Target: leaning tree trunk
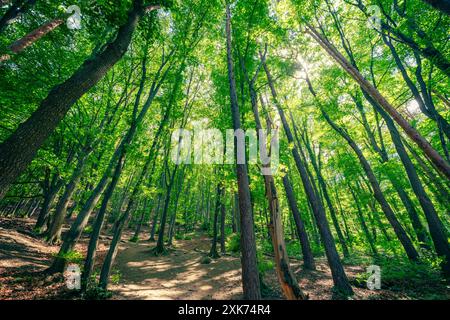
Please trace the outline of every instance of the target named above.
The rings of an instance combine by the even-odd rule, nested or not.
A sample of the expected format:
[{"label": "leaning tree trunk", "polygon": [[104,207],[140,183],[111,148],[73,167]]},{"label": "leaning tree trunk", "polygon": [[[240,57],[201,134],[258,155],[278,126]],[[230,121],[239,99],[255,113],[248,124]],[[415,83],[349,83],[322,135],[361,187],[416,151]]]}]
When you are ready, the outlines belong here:
[{"label": "leaning tree trunk", "polygon": [[[24,50],[46,35],[64,23],[64,19],[55,19],[45,24],[34,30],[30,33],[24,37],[16,41],[11,45],[8,48],[11,53],[17,54]],[[8,60],[11,58],[11,54],[5,54],[0,56],[0,62]]]},{"label": "leaning tree trunk", "polygon": [[63,272],[67,262],[65,258],[66,254],[74,249],[82,233],[88,222],[90,216],[93,210],[97,204],[102,194],[106,187],[109,180],[109,172],[106,172],[91,194],[87,201],[75,220],[70,229],[66,234],[64,238],[60,249],[51,266],[46,271],[50,273],[54,273]]},{"label": "leaning tree trunk", "polygon": [[87,289],[92,272],[93,272],[99,239],[100,234],[103,227],[108,201],[112,194],[117,184],[124,166],[125,160],[125,153],[122,153],[117,162],[113,176],[113,177],[107,188],[99,211],[96,216],[89,242],[82,277],[82,290],[84,291]]},{"label": "leaning tree trunk", "polygon": [[404,166],[412,188],[421,206],[427,220],[430,232],[437,254],[444,259],[444,260],[441,266],[444,273],[447,277],[450,277],[450,247],[448,241],[447,233],[444,226],[437,213],[433,204],[427,194],[421,182],[414,166],[406,151],[400,135],[394,123],[387,113],[381,108],[375,104],[377,110],[385,121],[397,152]]},{"label": "leaning tree trunk", "polygon": [[372,99],[390,115],[405,132],[420,148],[446,177],[450,179],[450,166],[442,157],[419,132],[408,123],[403,117],[381,94],[374,86],[363,77],[356,67],[351,64],[339,51],[312,26],[308,25],[307,33],[311,35],[326,51],[360,86]]},{"label": "leaning tree trunk", "polygon": [[[256,245],[254,231],[254,226],[248,173],[246,164],[237,163],[236,168],[238,187],[240,214],[241,243],[242,265],[242,279],[244,299],[257,300],[261,299],[260,282],[257,264]],[[241,130],[241,124],[234,71],[232,50],[231,27],[231,16],[229,4],[226,4],[226,25],[227,59],[228,78],[229,82],[231,105],[231,111],[234,130]]]},{"label": "leaning tree trunk", "polygon": [[102,79],[109,70],[120,60],[127,50],[132,38],[133,33],[144,11],[141,0],[133,0],[133,8],[129,11],[126,23],[120,27],[114,40],[107,45],[103,51],[86,60],[70,78],[53,88],[34,113],[23,123],[19,126],[15,132],[0,145],[0,199],[4,197],[10,185],[28,166],[34,158],[38,150],[59,124],[74,103]]},{"label": "leaning tree trunk", "polygon": [[339,135],[343,137],[354,151],[358,158],[370,182],[374,196],[379,203],[386,217],[393,228],[405,251],[409,259],[413,261],[418,261],[419,256],[412,242],[402,226],[396,217],[395,214],[383,194],[377,179],[369,163],[358,146],[357,145],[346,132],[346,131],[334,123],[322,107],[321,111],[325,119],[329,124]]}]

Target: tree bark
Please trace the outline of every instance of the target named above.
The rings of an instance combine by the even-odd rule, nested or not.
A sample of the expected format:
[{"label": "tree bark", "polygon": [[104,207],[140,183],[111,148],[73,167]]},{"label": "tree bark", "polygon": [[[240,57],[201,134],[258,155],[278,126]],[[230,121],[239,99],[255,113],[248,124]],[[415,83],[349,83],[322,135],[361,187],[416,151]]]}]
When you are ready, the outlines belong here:
[{"label": "tree bark", "polygon": [[129,11],[126,23],[120,27],[114,41],[108,44],[103,51],[86,60],[70,78],[53,88],[34,113],[23,123],[19,126],[15,132],[0,145],[0,199],[4,197],[10,185],[28,166],[34,158],[38,150],[62,120],[73,104],[102,79],[109,70],[120,60],[127,50],[132,38],[133,33],[144,11],[141,0],[133,0],[133,8]]},{"label": "tree bark", "polygon": [[301,218],[293,190],[292,185],[287,174],[283,178],[283,183],[288,201],[289,206],[294,218],[294,220],[300,240],[304,265],[305,268],[311,270],[315,270],[315,264],[314,259],[310,245],[309,239],[303,222]]},{"label": "tree bark", "polygon": [[[260,284],[256,253],[256,244],[255,239],[252,207],[247,169],[247,164],[236,164],[236,168],[238,187],[240,214],[241,243],[242,265],[242,279],[244,299],[257,300],[261,299]],[[240,114],[239,109],[237,95],[232,54],[231,25],[231,16],[229,4],[226,4],[226,25],[227,59],[228,77],[230,90],[231,110],[233,125],[235,131],[241,128]]]}]

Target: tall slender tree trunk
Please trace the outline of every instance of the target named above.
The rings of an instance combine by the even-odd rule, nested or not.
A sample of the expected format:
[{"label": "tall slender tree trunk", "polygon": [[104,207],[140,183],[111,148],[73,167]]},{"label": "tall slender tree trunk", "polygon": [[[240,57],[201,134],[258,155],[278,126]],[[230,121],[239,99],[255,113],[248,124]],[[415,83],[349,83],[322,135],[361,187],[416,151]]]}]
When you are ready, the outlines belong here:
[{"label": "tall slender tree trunk", "polygon": [[300,214],[295,197],[293,190],[292,185],[287,174],[283,178],[283,183],[288,201],[289,206],[294,218],[294,220],[300,241],[303,259],[305,269],[315,270],[315,263],[310,244],[309,238],[307,234],[306,229],[302,220]]},{"label": "tall slender tree trunk", "polygon": [[213,235],[211,243],[211,248],[209,253],[209,257],[216,259],[220,257],[217,250],[218,228],[218,221],[221,204],[221,198],[223,194],[224,190],[222,183],[218,183],[216,189],[216,201],[214,213],[213,226]]},{"label": "tall slender tree trunk", "polygon": [[374,256],[378,256],[378,252],[375,245],[375,241],[371,234],[370,233],[366,223],[364,217],[358,198],[349,183],[349,189],[357,208],[357,212],[361,227],[372,252]]},{"label": "tall slender tree trunk", "polygon": [[[312,164],[321,189],[329,210],[332,221],[337,234],[340,246],[341,246],[344,257],[349,258],[349,251],[342,233],[339,223],[337,219],[336,211],[332,203],[331,199],[329,195],[327,186],[323,177],[321,170],[318,165],[316,160],[316,156],[313,151],[311,147],[308,139],[304,137],[303,140],[309,155],[310,160]],[[296,135],[296,125],[292,118],[291,120],[294,128],[294,132]],[[298,144],[300,140],[297,138]]]},{"label": "tall slender tree trunk", "polygon": [[96,216],[95,221],[93,225],[93,230],[91,234],[87,252],[84,265],[82,277],[82,290],[85,291],[89,284],[90,278],[94,269],[94,265],[99,241],[99,237],[104,223],[104,219],[106,212],[109,198],[110,198],[117,184],[125,162],[125,154],[122,154],[119,158],[116,165],[113,177],[107,188],[99,211]]},{"label": "tall slender tree trunk", "polygon": [[[290,267],[289,260],[285,244],[284,232],[282,223],[280,206],[274,179],[271,173],[271,163],[263,163],[263,175],[265,186],[265,191],[269,209],[271,214],[268,226],[272,242],[275,258],[277,276],[284,296],[289,300],[302,300],[307,298],[299,286],[296,278]],[[255,76],[250,80],[245,64],[244,60],[241,56],[240,60],[241,66],[246,78],[250,93],[252,108],[253,112],[259,139],[260,153],[268,157],[272,154],[267,149],[267,144],[259,115],[256,91],[254,87],[254,83],[259,72],[259,68],[256,72]],[[268,117],[266,117],[268,129],[271,123]],[[272,143],[278,143],[278,141],[272,140],[269,150],[272,150]]]},{"label": "tall slender tree trunk", "polygon": [[322,107],[320,106],[322,114],[326,120],[335,131],[344,138],[354,151],[358,158],[370,182],[374,196],[379,203],[383,211],[394,230],[404,249],[407,255],[410,260],[417,261],[419,257],[417,252],[412,242],[402,226],[396,217],[394,212],[382,193],[380,186],[370,165],[360,149],[346,132],[346,131],[334,123]]},{"label": "tall slender tree trunk", "polygon": [[225,230],[226,214],[226,201],[225,203],[226,196],[226,192],[224,191],[221,204],[221,210],[220,229],[220,246],[221,254],[225,254],[226,252],[225,244],[226,238]]},{"label": "tall slender tree trunk", "polygon": [[67,184],[64,192],[62,196],[59,200],[53,218],[53,220],[48,233],[47,234],[47,241],[52,244],[59,243],[61,236],[61,232],[64,220],[66,216],[68,206],[76,189],[78,183],[83,173],[88,154],[80,155],[80,158],[68,184]]}]

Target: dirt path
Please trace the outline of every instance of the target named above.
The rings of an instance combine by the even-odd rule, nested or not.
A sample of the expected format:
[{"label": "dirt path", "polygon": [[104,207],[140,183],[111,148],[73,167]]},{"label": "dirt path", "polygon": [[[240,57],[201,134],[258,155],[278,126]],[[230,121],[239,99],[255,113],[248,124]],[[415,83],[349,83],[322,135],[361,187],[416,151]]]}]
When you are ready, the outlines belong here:
[{"label": "dirt path", "polygon": [[[120,275],[118,284],[111,283],[110,289],[113,293],[112,299],[137,299],[141,300],[184,299],[242,299],[240,258],[234,256],[226,255],[208,264],[202,264],[201,260],[209,250],[211,239],[197,236],[190,240],[175,241],[173,249],[168,255],[156,257],[150,251],[156,244],[143,241],[137,244],[125,240],[131,238],[133,232],[129,231],[123,238],[113,271],[118,271]],[[80,293],[67,290],[61,274],[49,276],[42,272],[49,266],[58,250],[58,246],[50,246],[32,232],[34,221],[26,219],[2,219],[0,221],[0,299],[81,299]],[[296,275],[300,286],[312,300],[331,300],[333,283],[330,270],[324,258],[316,258],[317,271],[308,271],[303,269],[300,260],[291,259],[292,269]],[[413,297],[402,290],[391,290],[387,289],[372,291],[364,287],[353,287],[355,294],[352,299],[408,299],[421,297],[422,292],[413,292]],[[268,270],[264,277],[264,283],[271,289],[266,292],[266,299],[281,299],[278,282],[274,270]],[[108,248],[111,236],[105,234],[101,236],[96,267],[100,267]],[[349,279],[353,279],[366,270],[363,266],[346,266],[344,268]],[[425,291],[428,297],[438,289],[441,297],[448,296],[448,288],[434,285]],[[88,236],[84,236],[76,246],[76,250],[85,255]]]},{"label": "dirt path", "polygon": [[115,269],[121,273],[119,285],[110,285],[116,299],[145,299],[149,300],[176,299],[240,299],[242,294],[240,262],[238,258],[229,256],[222,256],[219,260],[214,260],[209,264],[202,264],[200,261],[210,247],[210,240],[206,238],[189,240],[182,240],[175,242],[174,250],[165,256],[156,257],[152,255],[150,251],[154,244],[144,242],[136,244],[130,243],[123,244],[116,260]]}]

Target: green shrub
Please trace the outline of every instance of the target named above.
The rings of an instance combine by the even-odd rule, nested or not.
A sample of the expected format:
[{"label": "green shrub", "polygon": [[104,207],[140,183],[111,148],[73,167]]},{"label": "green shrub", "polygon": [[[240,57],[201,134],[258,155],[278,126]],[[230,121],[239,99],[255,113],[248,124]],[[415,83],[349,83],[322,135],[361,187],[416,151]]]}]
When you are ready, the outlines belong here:
[{"label": "green shrub", "polygon": [[79,264],[83,262],[84,259],[83,254],[77,251],[73,250],[63,254],[57,254],[54,256],[65,259],[68,263],[74,263]]},{"label": "green shrub", "polygon": [[425,261],[418,263],[411,262],[405,258],[400,258],[394,259],[387,257],[379,257],[374,263],[380,265],[381,269],[381,277],[382,287],[388,288],[392,290],[417,289],[423,289],[427,287],[438,285],[441,283],[440,271],[438,268],[438,263],[430,263],[430,261]]},{"label": "green shrub", "polygon": [[267,271],[275,269],[274,268],[274,264],[273,259],[269,259],[265,257],[258,257],[258,269],[260,274],[265,274]]},{"label": "green shrub", "polygon": [[209,229],[209,223],[208,221],[204,221],[201,226],[200,229],[203,231],[208,231]]},{"label": "green shrub", "polygon": [[235,253],[240,252],[240,234],[236,233],[234,233],[227,238],[226,243],[226,248],[228,252],[232,252]]},{"label": "green shrub", "polygon": [[87,234],[91,234],[93,230],[93,229],[92,225],[89,225],[84,228],[83,232]]},{"label": "green shrub", "polygon": [[139,237],[137,236],[133,236],[129,241],[134,243],[138,243],[139,241]]},{"label": "green shrub", "polygon": [[103,289],[97,286],[92,286],[87,289],[83,296],[85,300],[103,300],[108,299],[112,297],[112,293],[110,291],[106,290]]},{"label": "green shrub", "polygon": [[114,270],[110,277],[110,282],[113,284],[117,284],[115,285],[119,284],[121,277],[122,276],[119,270]]}]

